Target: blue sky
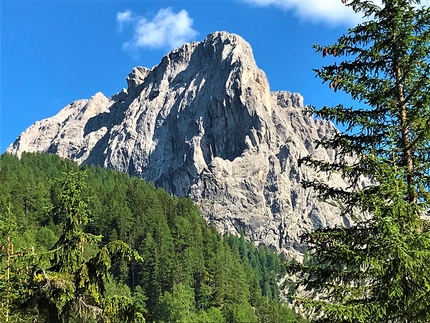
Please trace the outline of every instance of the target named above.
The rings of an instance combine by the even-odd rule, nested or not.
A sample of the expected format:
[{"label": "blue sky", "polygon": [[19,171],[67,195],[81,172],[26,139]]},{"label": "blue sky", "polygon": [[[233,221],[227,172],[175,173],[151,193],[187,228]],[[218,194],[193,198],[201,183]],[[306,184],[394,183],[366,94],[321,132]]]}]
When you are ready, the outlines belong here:
[{"label": "blue sky", "polygon": [[88,98],[100,91],[108,97],[126,87],[126,75],[136,66],[154,67],[172,49],[185,42],[202,41],[208,33],[221,30],[238,34],[250,43],[258,66],[266,73],[272,90],[285,90],[302,94],[306,103],[318,106],[347,102],[349,98],[339,92],[335,94],[315,78],[312,69],[331,62],[314,53],[311,44],[330,44],[360,20],[350,9],[343,6],[340,0],[247,0],[215,1],[133,1],[129,2],[111,1],[1,1],[1,78],[0,153],[34,122],[54,115],[73,100]]}]

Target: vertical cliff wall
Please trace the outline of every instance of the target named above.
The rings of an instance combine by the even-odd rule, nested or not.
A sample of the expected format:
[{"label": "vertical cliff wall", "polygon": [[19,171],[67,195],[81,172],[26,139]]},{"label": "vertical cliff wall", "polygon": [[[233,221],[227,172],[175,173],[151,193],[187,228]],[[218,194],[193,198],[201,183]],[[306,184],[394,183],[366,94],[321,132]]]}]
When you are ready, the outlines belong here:
[{"label": "vertical cliff wall", "polygon": [[[297,235],[321,226],[348,225],[347,219],[341,219],[333,208],[315,198],[312,192],[301,188],[300,180],[318,175],[298,166],[298,159],[311,153],[327,161],[336,159],[335,152],[315,148],[314,140],[332,135],[335,130],[332,124],[307,116],[304,112],[303,99],[299,94],[286,92],[271,92],[266,76],[256,65],[250,45],[239,36],[222,31],[207,36],[204,41],[186,44],[163,57],[160,64],[150,69],[136,66],[127,78],[128,88],[108,98],[99,92],[88,100],[79,100],[70,104],[53,117],[37,122],[21,134],[7,151],[19,155],[24,151],[35,151],[55,153],[81,163],[96,164],[104,167],[127,172],[153,182],[172,194],[190,197],[200,205],[207,220],[214,223],[220,231],[243,232],[258,243],[263,243],[285,252],[301,251]],[[334,174],[330,180],[340,186],[346,184]]]}]

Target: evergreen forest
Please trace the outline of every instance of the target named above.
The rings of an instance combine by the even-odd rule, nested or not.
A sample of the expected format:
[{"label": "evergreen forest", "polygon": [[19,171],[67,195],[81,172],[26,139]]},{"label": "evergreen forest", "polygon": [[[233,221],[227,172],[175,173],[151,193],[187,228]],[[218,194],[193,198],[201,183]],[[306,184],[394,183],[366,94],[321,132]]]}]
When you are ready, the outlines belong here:
[{"label": "evergreen forest", "polygon": [[0,155],[0,322],[274,322],[307,322],[280,300],[279,286],[286,273],[285,259],[266,247],[256,247],[242,236],[222,235],[204,221],[198,208],[190,199],[171,196],[151,184],[123,173],[92,166],[79,166],[73,162],[51,154],[25,153],[20,158],[7,154]]}]

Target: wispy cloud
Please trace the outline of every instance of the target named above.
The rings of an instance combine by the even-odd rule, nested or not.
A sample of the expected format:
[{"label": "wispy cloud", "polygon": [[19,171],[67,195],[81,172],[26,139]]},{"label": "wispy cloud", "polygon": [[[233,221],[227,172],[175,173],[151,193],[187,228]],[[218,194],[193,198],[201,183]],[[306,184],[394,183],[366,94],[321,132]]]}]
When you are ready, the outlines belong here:
[{"label": "wispy cloud", "polygon": [[116,16],[116,19],[120,30],[122,31],[122,30],[124,26],[125,25],[133,21],[132,14],[130,10],[127,10],[123,12],[118,12]]},{"label": "wispy cloud", "polygon": [[[354,25],[362,20],[362,16],[355,13],[351,8],[346,6],[339,0],[241,0],[252,5],[264,7],[267,6],[273,6],[284,10],[293,12],[302,19],[313,22],[321,22],[328,23],[332,25],[346,24],[347,25]],[[429,0],[424,0],[420,2],[423,5],[428,6],[430,2]],[[378,5],[381,5],[381,0],[374,0],[373,2]]]},{"label": "wispy cloud", "polygon": [[129,50],[136,50],[140,48],[160,48],[167,47],[172,48],[177,47],[193,39],[198,33],[192,27],[193,21],[189,16],[187,10],[182,10],[176,13],[170,8],[159,9],[157,14],[151,19],[141,16],[135,15],[129,10],[117,13],[116,18],[120,31],[127,25],[132,25],[134,29],[134,33],[133,38],[123,44],[123,48]]},{"label": "wispy cloud", "polygon": [[252,5],[265,7],[266,6],[274,6],[287,11],[292,11],[303,20],[309,20],[312,22],[327,22],[333,25],[344,24],[353,24],[359,22],[361,17],[354,13],[352,9],[347,7],[339,0],[306,0],[308,1],[300,0],[243,0],[243,1]]}]

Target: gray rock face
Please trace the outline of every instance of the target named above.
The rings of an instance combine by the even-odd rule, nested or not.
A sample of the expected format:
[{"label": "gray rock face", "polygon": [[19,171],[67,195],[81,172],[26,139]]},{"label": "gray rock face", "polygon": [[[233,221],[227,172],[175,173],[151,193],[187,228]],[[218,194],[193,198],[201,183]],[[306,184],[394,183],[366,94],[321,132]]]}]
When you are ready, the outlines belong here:
[{"label": "gray rock face", "polygon": [[[286,92],[271,93],[265,73],[257,68],[250,45],[237,35],[218,32],[208,35],[204,41],[186,44],[163,57],[160,64],[151,69],[136,67],[127,77],[128,88],[108,98],[99,92],[88,100],[79,100],[68,105],[55,116],[35,123],[20,135],[7,151],[14,154],[36,151],[55,153],[81,163],[96,164],[104,167],[127,172],[153,182],[172,194],[190,197],[200,205],[207,220],[216,224],[221,232],[243,232],[258,243],[263,243],[285,252],[301,251],[298,235],[314,228],[344,223],[328,204],[317,201],[312,192],[302,189],[300,180],[316,176],[311,170],[298,167],[298,159],[310,153],[327,161],[336,158],[335,152],[315,148],[313,140],[331,136],[335,130],[332,124],[307,116],[304,112],[303,99],[300,95]],[[330,181],[341,187],[346,184],[334,174]]]}]

